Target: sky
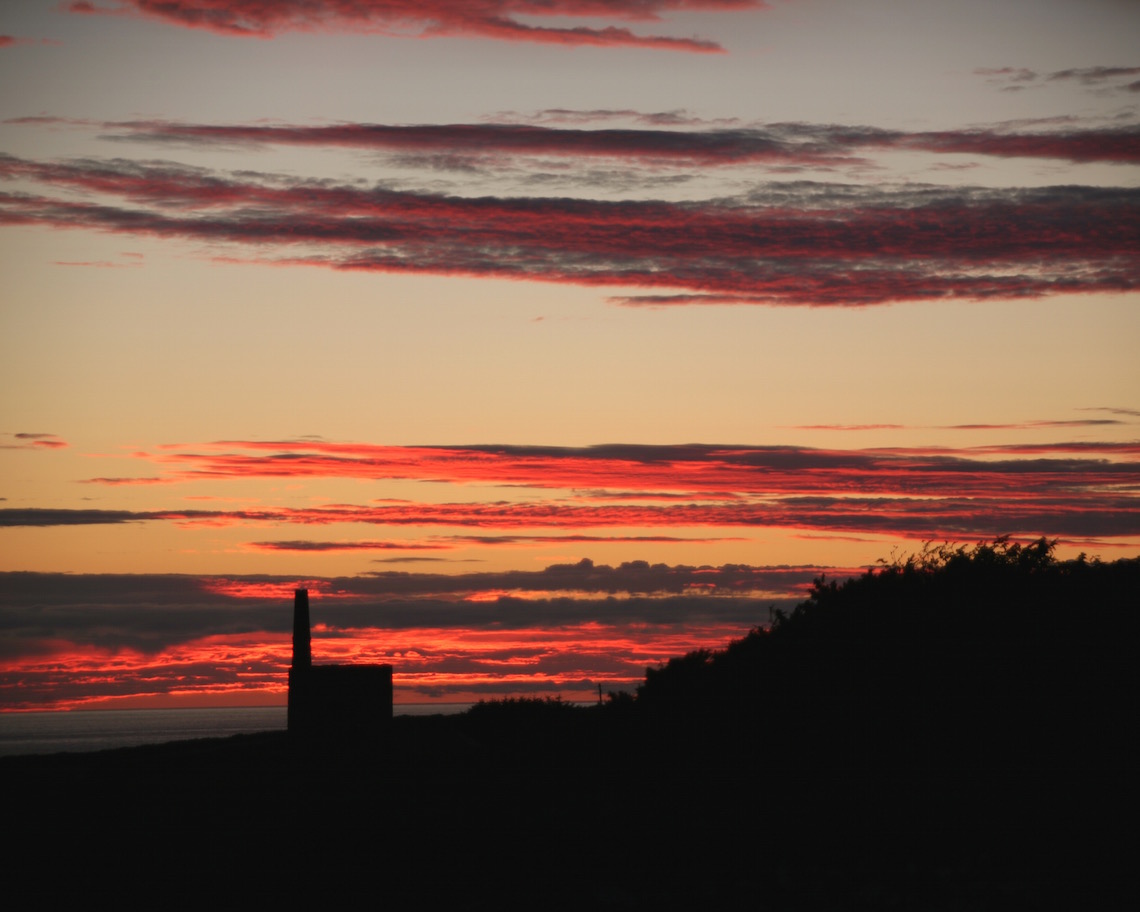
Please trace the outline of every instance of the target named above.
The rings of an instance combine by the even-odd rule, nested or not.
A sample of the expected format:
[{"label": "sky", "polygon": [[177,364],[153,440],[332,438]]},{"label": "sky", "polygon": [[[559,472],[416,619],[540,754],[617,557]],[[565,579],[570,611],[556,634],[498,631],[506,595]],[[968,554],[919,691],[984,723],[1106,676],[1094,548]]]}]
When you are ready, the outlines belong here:
[{"label": "sky", "polygon": [[583,699],[636,686],[647,668],[696,648],[718,648],[801,600],[819,575],[838,580],[937,543],[1049,537],[1062,558],[1140,556],[1140,5],[1130,0],[913,0],[283,0],[11,0],[0,6],[0,710],[284,704],[294,587],[311,590],[315,661],[391,662],[397,703],[533,695]]}]

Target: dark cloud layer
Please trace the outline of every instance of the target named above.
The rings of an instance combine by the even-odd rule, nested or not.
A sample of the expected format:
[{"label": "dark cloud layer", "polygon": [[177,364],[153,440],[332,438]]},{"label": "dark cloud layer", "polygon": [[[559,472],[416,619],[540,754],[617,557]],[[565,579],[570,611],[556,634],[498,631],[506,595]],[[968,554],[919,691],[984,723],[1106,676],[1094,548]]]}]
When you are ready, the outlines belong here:
[{"label": "dark cloud layer", "polygon": [[1021,67],[978,68],[974,72],[1006,91],[1020,91],[1030,87],[1059,82],[1075,82],[1086,88],[1100,92],[1107,91],[1140,92],[1140,66],[1115,66],[1098,65],[1066,69],[1042,74],[1030,69]]},{"label": "dark cloud layer", "polygon": [[[518,629],[599,622],[673,624],[704,621],[758,622],[770,603],[803,598],[812,581],[822,573],[851,575],[861,570],[805,566],[760,567],[741,565],[698,567],[631,562],[614,567],[585,560],[535,571],[442,574],[384,571],[358,577],[308,578],[259,576],[211,577],[185,575],[0,573],[0,647],[9,656],[58,647],[58,642],[116,650],[155,651],[205,637],[265,632],[279,635],[291,630],[291,592],[298,584],[312,589],[314,622],[329,630],[451,628]],[[549,597],[514,598],[511,592],[552,593]]]},{"label": "dark cloud layer", "polygon": [[[68,227],[243,245],[252,258],[363,271],[431,273],[674,290],[762,304],[855,306],[929,298],[1001,298],[1133,290],[1140,279],[1140,189],[1071,186],[1005,190],[919,186],[867,188],[805,182],[768,185],[741,198],[685,203],[537,198],[468,198],[295,180],[279,176],[223,173],[158,162],[89,159],[42,163],[3,155],[0,177],[42,184],[59,194],[0,193],[0,224]],[[66,194],[77,189],[87,194],[76,200]]]},{"label": "dark cloud layer", "polygon": [[[344,523],[421,527],[463,527],[492,530],[499,529],[644,527],[768,527],[873,533],[914,538],[962,540],[1006,534],[1063,536],[1077,538],[1140,535],[1140,510],[1133,495],[1126,493],[1101,494],[1075,493],[1053,497],[1021,497],[1011,503],[1001,497],[847,497],[825,496],[782,497],[768,502],[701,504],[680,504],[668,507],[624,504],[589,506],[558,503],[536,504],[475,503],[417,504],[409,507],[359,506],[303,510],[282,508],[253,511],[221,511],[105,512],[111,516],[106,522],[155,521],[213,525],[243,525],[249,523],[300,524],[322,526]],[[88,524],[101,521],[80,510],[74,518],[53,510],[51,519],[28,515],[28,510],[0,510],[0,526]]]},{"label": "dark cloud layer", "polygon": [[313,126],[200,124],[162,121],[135,121],[100,123],[107,139],[169,143],[274,144],[350,147],[411,155],[529,155],[591,157],[599,156],[706,167],[754,163],[782,166],[821,167],[855,163],[858,152],[896,148],[930,153],[1061,159],[1076,162],[1099,161],[1134,164],[1140,162],[1140,126],[1094,129],[1058,129],[1046,132],[1016,132],[1002,129],[908,132],[871,127],[779,123],[762,126],[696,130],[636,129],[579,129],[512,123],[428,125],[394,125],[353,123]]},{"label": "dark cloud layer", "polygon": [[1140,76],[1140,66],[1093,66],[1081,68],[1073,68],[1052,72],[1046,77],[1049,81],[1068,80],[1074,80],[1086,85],[1095,85],[1110,81],[1124,78],[1132,80]]},{"label": "dark cloud layer", "polygon": [[696,538],[662,535],[520,535],[476,535],[434,536],[429,540],[412,541],[406,540],[338,540],[334,541],[300,540],[266,541],[250,543],[250,547],[260,550],[294,552],[390,551],[447,550],[471,546],[522,546],[540,544],[572,545],[590,543],[684,543],[689,544],[727,541],[733,539],[717,538]]},{"label": "dark cloud layer", "polygon": [[[45,527],[79,525],[108,525],[168,518],[169,514],[163,512],[90,509],[12,508],[0,511],[0,527]],[[214,515],[206,511],[190,511],[202,517],[208,517]]]}]

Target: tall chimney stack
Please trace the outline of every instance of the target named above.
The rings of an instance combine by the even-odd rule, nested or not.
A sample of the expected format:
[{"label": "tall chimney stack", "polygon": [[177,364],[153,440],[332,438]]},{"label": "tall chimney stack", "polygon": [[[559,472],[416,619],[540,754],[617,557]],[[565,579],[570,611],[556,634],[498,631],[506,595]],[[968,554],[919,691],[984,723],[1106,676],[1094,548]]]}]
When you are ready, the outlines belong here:
[{"label": "tall chimney stack", "polygon": [[288,694],[287,727],[289,731],[300,731],[312,722],[312,702],[310,622],[307,589],[296,589],[294,603],[293,644],[292,664],[288,676]]},{"label": "tall chimney stack", "polygon": [[307,589],[295,589],[293,629],[293,646],[292,669],[306,669],[311,668],[311,650],[309,606]]}]

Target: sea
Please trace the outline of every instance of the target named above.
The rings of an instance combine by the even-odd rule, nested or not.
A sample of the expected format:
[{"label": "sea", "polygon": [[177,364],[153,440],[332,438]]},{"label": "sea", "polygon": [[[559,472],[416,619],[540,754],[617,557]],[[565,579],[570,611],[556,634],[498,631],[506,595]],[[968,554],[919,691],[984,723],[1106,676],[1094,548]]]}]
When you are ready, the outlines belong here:
[{"label": "sea", "polygon": [[[219,738],[239,734],[286,729],[286,706],[262,707],[213,708],[0,713],[0,756],[85,752],[201,738]],[[428,704],[398,704],[394,706],[394,715],[423,715],[460,713],[471,707],[471,703],[432,703]]]}]

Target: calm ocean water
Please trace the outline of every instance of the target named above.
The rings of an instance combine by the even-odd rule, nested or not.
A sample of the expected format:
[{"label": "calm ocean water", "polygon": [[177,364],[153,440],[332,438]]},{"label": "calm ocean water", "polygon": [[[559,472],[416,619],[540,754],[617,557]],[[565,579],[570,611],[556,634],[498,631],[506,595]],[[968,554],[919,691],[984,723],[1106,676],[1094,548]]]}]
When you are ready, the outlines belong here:
[{"label": "calm ocean water", "polygon": [[[198,738],[226,737],[231,735],[284,729],[286,725],[286,707],[259,707],[157,710],[115,710],[56,712],[0,713],[0,756],[70,752],[82,752]],[[471,704],[397,704],[394,708],[395,715],[423,715],[463,712]]]}]

